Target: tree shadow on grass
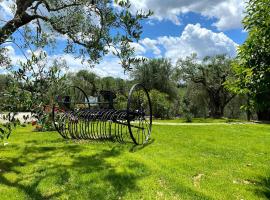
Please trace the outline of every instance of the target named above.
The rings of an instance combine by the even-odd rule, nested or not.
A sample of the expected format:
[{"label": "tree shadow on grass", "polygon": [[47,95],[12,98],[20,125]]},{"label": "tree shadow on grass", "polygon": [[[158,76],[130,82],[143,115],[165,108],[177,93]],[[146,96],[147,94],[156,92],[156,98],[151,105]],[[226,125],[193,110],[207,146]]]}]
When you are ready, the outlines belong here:
[{"label": "tree shadow on grass", "polygon": [[[4,191],[6,194],[0,195],[2,199],[9,199],[14,198],[14,189],[24,194],[26,199],[94,199],[103,200],[108,199],[112,200],[120,199],[129,195],[138,197],[142,197],[142,189],[138,185],[138,181],[153,174],[150,169],[140,162],[136,161],[132,156],[128,158],[121,154],[129,152],[131,145],[108,143],[79,144],[56,139],[46,139],[41,141],[37,140],[26,140],[22,146],[9,146],[5,151],[16,152],[15,156],[8,156],[5,158],[0,158],[0,191],[2,186],[6,186]],[[179,185],[176,193],[192,196],[196,199],[212,199],[192,188]],[[151,198],[155,198],[156,191],[151,191]],[[151,190],[149,186],[147,188]]]},{"label": "tree shadow on grass", "polygon": [[257,186],[256,191],[255,191],[258,196],[263,197],[267,199],[270,199],[270,177],[261,177],[259,181],[257,182],[256,183]]},{"label": "tree shadow on grass", "polygon": [[[28,198],[37,199],[48,199],[62,197],[73,199],[118,199],[122,197],[129,191],[139,190],[136,184],[137,180],[141,178],[143,174],[138,176],[134,170],[130,168],[131,166],[124,164],[119,168],[119,163],[115,163],[107,161],[108,159],[115,160],[125,149],[119,145],[115,145],[111,148],[104,149],[101,144],[96,144],[96,151],[87,151],[83,145],[57,143],[53,146],[44,144],[40,145],[38,141],[27,141],[26,146],[24,146],[16,157],[0,159],[0,184],[5,186],[14,188],[24,193]],[[137,165],[145,171],[147,171],[145,166],[135,161],[130,161],[133,165]],[[14,195],[10,193],[6,197]],[[101,150],[97,149],[101,146]]]}]

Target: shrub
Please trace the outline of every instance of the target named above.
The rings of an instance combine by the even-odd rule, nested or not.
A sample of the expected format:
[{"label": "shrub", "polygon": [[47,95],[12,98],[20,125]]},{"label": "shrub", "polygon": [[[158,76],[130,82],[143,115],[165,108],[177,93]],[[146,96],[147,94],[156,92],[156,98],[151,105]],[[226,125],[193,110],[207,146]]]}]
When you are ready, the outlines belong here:
[{"label": "shrub", "polygon": [[192,122],[193,115],[191,111],[192,104],[191,103],[190,99],[188,97],[184,97],[181,106],[183,114],[183,116],[186,122]]},{"label": "shrub", "polygon": [[160,92],[156,90],[152,90],[151,92],[150,90],[150,96],[152,104],[152,108],[153,116],[156,118],[167,119],[172,118],[175,114],[175,112],[173,108],[174,107],[172,102],[170,100],[169,102],[169,97],[167,94],[163,93]]}]

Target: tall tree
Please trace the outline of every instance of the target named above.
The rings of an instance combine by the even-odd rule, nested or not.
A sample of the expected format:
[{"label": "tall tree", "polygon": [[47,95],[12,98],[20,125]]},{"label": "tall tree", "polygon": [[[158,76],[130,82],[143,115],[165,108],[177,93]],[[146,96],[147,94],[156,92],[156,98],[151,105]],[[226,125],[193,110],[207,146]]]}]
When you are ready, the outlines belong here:
[{"label": "tall tree", "polygon": [[[121,60],[124,68],[129,68],[130,64],[138,59],[132,57],[134,50],[129,43],[139,39],[142,32],[142,28],[140,21],[148,17],[151,13],[138,12],[134,15],[129,11],[130,5],[129,0],[57,0],[13,0],[15,4],[16,10],[13,18],[5,23],[0,29],[0,45],[8,41],[15,42],[11,36],[22,27],[25,28],[24,34],[24,38],[31,40],[26,43],[34,43],[37,39],[41,48],[50,43],[51,34],[55,37],[61,35],[67,38],[66,52],[70,52],[78,55],[92,63],[99,61],[101,57],[109,52],[109,49],[113,48],[115,53]],[[36,25],[36,35],[32,30],[26,27],[31,23]]]},{"label": "tall tree", "polygon": [[232,90],[238,93],[242,93],[246,94],[249,98],[248,107],[253,107],[257,111],[258,119],[261,120],[270,120],[270,42],[270,7],[269,0],[248,0],[246,5],[246,14],[242,22],[245,28],[248,32],[248,36],[244,44],[240,46],[238,53],[238,62],[234,64],[234,69],[238,78],[234,81],[230,82]]},{"label": "tall tree", "polygon": [[218,55],[211,57],[207,56],[200,62],[198,62],[196,54],[193,55],[184,59],[178,59],[176,66],[178,70],[179,78],[187,82],[191,81],[195,84],[199,84],[206,92],[209,98],[209,102],[210,116],[215,118],[219,118],[223,116],[225,107],[232,99],[235,95],[230,93],[226,88],[224,84],[229,77],[232,76],[231,63],[232,60],[224,55]]},{"label": "tall tree", "polygon": [[165,93],[169,95],[170,99],[173,99],[177,97],[177,92],[176,83],[173,79],[174,75],[174,69],[172,65],[170,60],[162,58],[163,59],[151,59],[147,61],[135,66],[131,73],[131,77],[137,82],[143,83],[147,88],[149,90],[155,89],[163,93]]},{"label": "tall tree", "polygon": [[[95,94],[96,96],[99,88],[100,77],[98,77],[95,73],[87,71],[88,70],[80,70],[76,75],[74,82],[75,85],[82,86],[82,90],[83,89],[86,91],[90,92],[90,95],[94,96]],[[77,77],[77,81],[76,79]]]}]

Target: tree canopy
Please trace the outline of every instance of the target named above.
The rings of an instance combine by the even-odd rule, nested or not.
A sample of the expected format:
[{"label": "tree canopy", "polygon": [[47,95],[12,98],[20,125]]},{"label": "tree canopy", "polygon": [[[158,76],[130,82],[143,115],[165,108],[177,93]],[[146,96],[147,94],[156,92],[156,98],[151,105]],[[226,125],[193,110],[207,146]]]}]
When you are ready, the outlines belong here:
[{"label": "tree canopy", "polygon": [[173,81],[174,73],[174,68],[170,60],[163,58],[159,59],[151,59],[145,62],[135,66],[133,72],[132,70],[131,76],[135,81],[143,83],[149,90],[155,89],[161,92],[165,93],[169,95],[170,99],[176,98],[177,96],[176,84],[174,80]]},{"label": "tree canopy", "polygon": [[[17,42],[11,36],[22,27],[26,30],[23,32],[26,43],[38,45],[43,47],[53,42],[59,36],[66,38],[66,52],[75,54],[91,63],[99,61],[103,55],[107,54],[110,50],[121,59],[124,68],[128,69],[131,63],[139,60],[131,56],[133,53],[133,48],[131,48],[130,43],[139,39],[142,32],[142,27],[140,21],[148,17],[151,13],[138,12],[134,14],[129,11],[130,5],[129,0],[61,0],[57,1],[51,0],[14,0],[16,9],[13,18],[5,23],[0,29],[0,46],[6,42]],[[30,22],[37,29],[30,28]],[[2,58],[0,62],[4,62]]]},{"label": "tree canopy", "polygon": [[229,77],[233,75],[230,64],[232,60],[224,55],[218,55],[211,57],[208,56],[204,58],[202,62],[198,62],[197,60],[196,54],[193,55],[184,59],[179,59],[177,63],[179,78],[185,81],[190,81],[201,86],[208,94],[209,101],[210,117],[222,117],[224,113],[224,108],[231,100],[235,95],[231,94],[226,88],[224,84]]},{"label": "tree canopy", "polygon": [[231,86],[232,90],[238,93],[243,93],[248,94],[251,102],[249,103],[257,110],[258,118],[261,119],[270,120],[270,109],[269,111],[270,103],[270,42],[270,11],[269,0],[248,0],[246,6],[246,14],[243,20],[244,29],[248,31],[248,36],[245,42],[240,46],[238,54],[238,62],[234,63],[234,68],[236,72],[237,77]]}]

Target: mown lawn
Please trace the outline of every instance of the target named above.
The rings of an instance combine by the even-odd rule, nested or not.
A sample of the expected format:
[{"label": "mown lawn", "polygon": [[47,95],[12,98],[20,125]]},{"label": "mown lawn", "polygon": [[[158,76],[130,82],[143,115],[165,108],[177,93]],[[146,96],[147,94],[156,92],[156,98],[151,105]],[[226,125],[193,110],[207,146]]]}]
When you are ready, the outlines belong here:
[{"label": "mown lawn", "polygon": [[[191,123],[226,123],[243,122],[247,122],[247,121],[239,119],[234,119],[222,118],[218,119],[208,118],[192,118],[192,122],[188,122]],[[157,122],[162,123],[160,122],[165,123],[186,123],[186,120],[183,118],[175,118],[177,119],[163,120],[154,120]]]},{"label": "mown lawn", "polygon": [[109,142],[87,142],[79,141],[75,142],[62,140],[55,132],[40,133],[31,131],[32,127],[18,128],[11,137],[7,146],[0,145],[0,200],[23,199],[91,199],[99,200],[108,199],[238,199],[250,200],[270,198],[270,125],[222,125],[200,126],[174,126],[154,125],[152,142],[143,148],[134,147],[130,144],[123,145]]}]

